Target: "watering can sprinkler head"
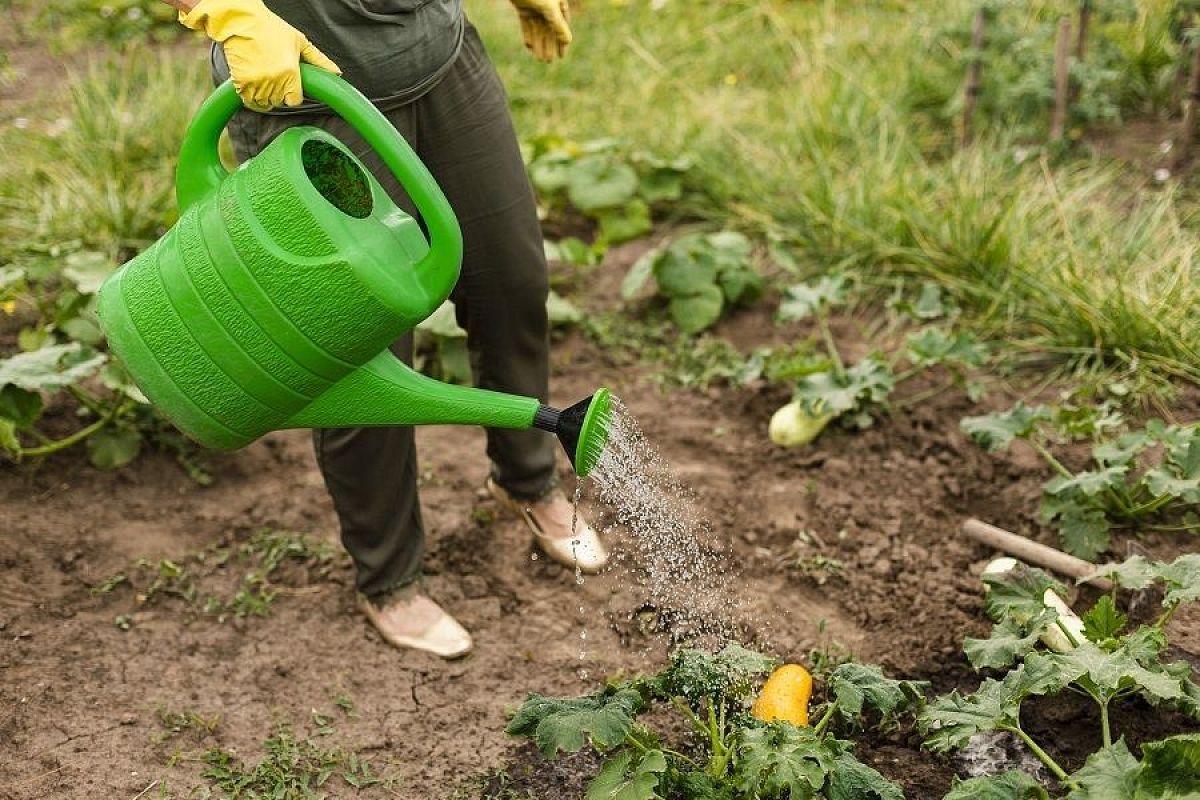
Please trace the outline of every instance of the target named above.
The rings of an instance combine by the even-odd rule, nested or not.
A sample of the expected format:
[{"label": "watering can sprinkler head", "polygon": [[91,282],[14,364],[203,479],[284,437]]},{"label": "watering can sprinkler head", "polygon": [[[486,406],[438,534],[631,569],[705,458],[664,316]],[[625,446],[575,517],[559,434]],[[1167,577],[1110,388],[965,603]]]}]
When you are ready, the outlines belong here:
[{"label": "watering can sprinkler head", "polygon": [[539,406],[534,421],[534,427],[554,433],[564,447],[578,477],[586,477],[597,465],[608,441],[612,412],[611,395],[609,389],[601,388],[591,396],[561,411],[545,405]]}]

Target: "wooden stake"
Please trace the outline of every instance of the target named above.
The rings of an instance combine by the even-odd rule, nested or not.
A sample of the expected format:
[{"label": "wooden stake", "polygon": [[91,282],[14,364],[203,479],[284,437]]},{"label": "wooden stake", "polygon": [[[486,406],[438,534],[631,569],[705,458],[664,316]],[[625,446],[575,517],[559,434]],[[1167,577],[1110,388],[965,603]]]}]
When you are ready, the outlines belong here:
[{"label": "wooden stake", "polygon": [[1064,138],[1067,118],[1069,94],[1069,68],[1071,23],[1069,18],[1064,17],[1060,20],[1056,47],[1055,68],[1055,106],[1051,126],[1051,139],[1058,142]]},{"label": "wooden stake", "polygon": [[1090,0],[1081,0],[1079,11],[1079,28],[1076,42],[1075,57],[1077,62],[1081,63],[1085,60],[1092,4]]},{"label": "wooden stake", "polygon": [[1189,78],[1187,86],[1187,93],[1184,99],[1183,115],[1181,123],[1181,127],[1171,160],[1173,166],[1182,163],[1188,155],[1194,135],[1197,115],[1197,106],[1200,101],[1200,46],[1193,46]]},{"label": "wooden stake", "polygon": [[[1043,567],[1072,578],[1086,578],[1096,571],[1096,565],[1021,536],[972,518],[967,520],[962,527],[963,533],[975,540],[1027,563]],[[1084,582],[1106,591],[1112,588],[1111,582],[1104,578],[1094,578]]]},{"label": "wooden stake", "polygon": [[973,24],[971,44],[971,57],[969,63],[965,90],[961,137],[961,145],[965,147],[970,143],[972,136],[972,126],[978,97],[981,91],[982,54],[984,43],[986,16],[985,10],[981,5],[976,11]]}]

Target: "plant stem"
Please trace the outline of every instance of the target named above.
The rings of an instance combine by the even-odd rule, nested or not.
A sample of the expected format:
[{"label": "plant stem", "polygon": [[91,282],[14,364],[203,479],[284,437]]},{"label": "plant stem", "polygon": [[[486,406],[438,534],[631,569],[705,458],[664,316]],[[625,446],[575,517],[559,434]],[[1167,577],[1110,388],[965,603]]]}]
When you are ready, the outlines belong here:
[{"label": "plant stem", "polygon": [[1175,603],[1162,612],[1152,625],[1157,628],[1161,629],[1165,627],[1181,603]]},{"label": "plant stem", "polygon": [[68,448],[92,435],[110,423],[118,414],[124,404],[117,404],[106,416],[68,436],[41,446],[27,449],[23,448],[19,452],[19,457],[39,457],[48,455]]},{"label": "plant stem", "polygon": [[1069,479],[1074,477],[1074,474],[1059,461],[1042,443],[1031,437],[1025,441],[1062,476]]},{"label": "plant stem", "polygon": [[1157,525],[1143,526],[1143,530],[1150,530],[1162,532],[1182,532],[1200,530],[1200,523],[1194,523],[1192,524],[1185,524],[1174,526]]},{"label": "plant stem", "polygon": [[709,729],[691,709],[681,697],[677,696],[672,698],[672,704],[686,716],[692,724],[695,731],[699,734],[707,737],[709,733]]},{"label": "plant stem", "polygon": [[814,734],[819,738],[824,732],[830,723],[838,706],[836,699],[828,705],[821,718],[813,728]]},{"label": "plant stem", "polygon": [[816,316],[819,329],[838,378],[844,382],[846,375],[844,363],[835,342],[825,310],[819,310]]},{"label": "plant stem", "polygon": [[1106,748],[1111,746],[1112,740],[1109,716],[1109,702],[1107,699],[1100,703],[1100,712],[1103,744]]},{"label": "plant stem", "polygon": [[1080,643],[1076,637],[1064,624],[1061,617],[1055,617],[1055,624],[1071,644],[1073,647],[1078,647]]},{"label": "plant stem", "polygon": [[998,725],[998,729],[1012,733],[1022,740],[1026,745],[1061,782],[1069,786],[1076,786],[1061,766],[1022,730],[1018,725]]}]

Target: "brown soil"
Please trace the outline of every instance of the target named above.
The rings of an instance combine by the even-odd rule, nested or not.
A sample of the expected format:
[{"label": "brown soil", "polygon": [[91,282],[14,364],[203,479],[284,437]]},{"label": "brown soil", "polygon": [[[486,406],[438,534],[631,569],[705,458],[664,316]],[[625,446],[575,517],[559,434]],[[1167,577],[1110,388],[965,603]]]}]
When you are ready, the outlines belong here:
[{"label": "brown soil", "polygon": [[[476,634],[477,651],[458,663],[388,648],[356,612],[348,560],[284,574],[269,616],[219,618],[182,599],[157,597],[143,604],[127,584],[99,596],[89,589],[141,559],[184,562],[217,591],[236,585],[237,567],[188,562],[188,556],[215,544],[236,547],[262,528],[304,531],[334,541],[336,523],[303,432],[276,433],[240,452],[210,456],[214,485],[198,486],[168,455],[150,454],[118,473],[94,471],[76,454],[0,472],[0,635],[0,798],[133,796],[158,780],[178,796],[205,782],[197,755],[216,744],[253,763],[277,723],[310,733],[313,710],[334,719],[329,740],[401,775],[400,797],[575,797],[598,763],[587,754],[553,764],[502,734],[507,712],[527,693],[585,693],[608,673],[652,668],[666,649],[638,623],[643,598],[615,573],[577,583],[570,572],[533,557],[528,535],[479,491],[486,473],[482,432],[467,428],[420,429],[431,590]],[[938,691],[977,683],[961,654],[962,637],[985,632],[976,572],[989,553],[956,534],[962,519],[973,515],[1050,542],[1033,517],[1045,469],[1020,451],[998,458],[985,455],[957,430],[960,416],[977,412],[963,396],[950,390],[859,433],[830,429],[813,447],[784,451],[766,442],[765,420],[786,394],[776,389],[665,392],[649,366],[616,365],[578,333],[555,344],[554,399],[571,402],[604,383],[621,396],[726,538],[741,576],[736,585],[766,627],[762,636],[777,657],[806,660],[812,651],[845,649],[898,675],[931,680]],[[866,740],[859,755],[908,788],[909,798],[941,797],[957,767],[922,751],[911,730]],[[1049,738],[1069,762],[1095,744],[1084,710],[1069,705],[1035,710],[1031,729],[1055,731]],[[777,334],[765,311],[732,320],[725,331],[733,340],[769,340]],[[172,733],[159,719],[162,709],[220,718],[213,731]],[[593,276],[602,303],[639,247],[621,250]],[[1117,718],[1136,739],[1155,734],[1162,715],[1133,705]],[[1174,623],[1184,657],[1195,657],[1200,624],[1194,615]],[[1185,540],[1138,542],[1159,556],[1179,552]],[[338,782],[330,796],[353,796],[356,791]],[[338,696],[352,700],[353,715],[337,710]],[[131,615],[128,631],[113,625],[119,615]],[[584,494],[586,513],[603,517]]]}]

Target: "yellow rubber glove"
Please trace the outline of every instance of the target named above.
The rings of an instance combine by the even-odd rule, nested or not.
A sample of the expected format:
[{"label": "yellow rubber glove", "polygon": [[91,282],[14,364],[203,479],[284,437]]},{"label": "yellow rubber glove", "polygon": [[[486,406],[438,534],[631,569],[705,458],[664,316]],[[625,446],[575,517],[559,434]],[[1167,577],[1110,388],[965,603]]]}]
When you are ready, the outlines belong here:
[{"label": "yellow rubber glove", "polygon": [[549,62],[564,56],[568,45],[573,40],[569,24],[569,9],[567,0],[510,0],[517,11],[525,44],[540,61]]},{"label": "yellow rubber glove", "polygon": [[202,31],[213,40],[222,43],[234,85],[244,104],[253,110],[266,111],[281,105],[296,106],[302,104],[303,98],[299,65],[301,60],[339,75],[342,71],[300,32],[267,8],[261,0],[202,0],[189,12],[180,14],[179,21],[190,29]]}]

